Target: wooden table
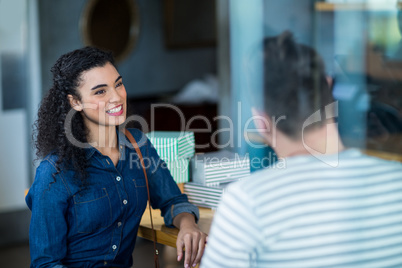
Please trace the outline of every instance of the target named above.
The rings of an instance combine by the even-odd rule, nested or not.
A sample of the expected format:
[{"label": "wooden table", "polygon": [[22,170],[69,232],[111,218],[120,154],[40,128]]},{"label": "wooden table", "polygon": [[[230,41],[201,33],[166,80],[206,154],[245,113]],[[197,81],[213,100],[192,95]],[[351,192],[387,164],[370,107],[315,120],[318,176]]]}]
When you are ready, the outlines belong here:
[{"label": "wooden table", "polygon": [[[177,238],[178,230],[177,228],[169,228],[165,226],[163,219],[160,214],[160,210],[154,210],[153,208],[152,213],[154,228],[156,232],[156,239],[157,243],[158,243],[176,248],[176,242]],[[142,217],[139,228],[138,232],[138,236],[144,238],[148,240],[153,241],[152,233],[151,224],[149,213],[149,209],[147,208]],[[207,208],[199,208],[200,214],[200,218],[198,224],[200,228],[204,233],[209,234],[210,227],[212,222],[212,219],[214,214],[214,210]]]}]

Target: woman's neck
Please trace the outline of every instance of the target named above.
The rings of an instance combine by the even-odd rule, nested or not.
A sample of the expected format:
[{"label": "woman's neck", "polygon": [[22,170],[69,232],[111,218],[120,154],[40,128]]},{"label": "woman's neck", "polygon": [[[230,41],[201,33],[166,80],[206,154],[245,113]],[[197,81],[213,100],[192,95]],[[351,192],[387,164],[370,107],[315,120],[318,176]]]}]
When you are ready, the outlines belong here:
[{"label": "woman's neck", "polygon": [[107,155],[109,155],[110,152],[115,150],[118,146],[116,130],[116,126],[98,126],[97,129],[90,129],[89,134],[88,140],[92,145],[94,147],[99,150],[102,154]]}]

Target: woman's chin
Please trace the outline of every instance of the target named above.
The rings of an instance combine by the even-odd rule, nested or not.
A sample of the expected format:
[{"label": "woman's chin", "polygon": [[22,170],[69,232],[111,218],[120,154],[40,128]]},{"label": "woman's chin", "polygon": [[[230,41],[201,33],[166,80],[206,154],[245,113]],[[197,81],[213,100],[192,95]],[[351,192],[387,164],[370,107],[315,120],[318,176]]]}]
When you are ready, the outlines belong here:
[{"label": "woman's chin", "polygon": [[124,123],[126,119],[126,117],[124,116],[119,116],[117,117],[113,117],[108,120],[107,125],[112,126],[118,126]]}]

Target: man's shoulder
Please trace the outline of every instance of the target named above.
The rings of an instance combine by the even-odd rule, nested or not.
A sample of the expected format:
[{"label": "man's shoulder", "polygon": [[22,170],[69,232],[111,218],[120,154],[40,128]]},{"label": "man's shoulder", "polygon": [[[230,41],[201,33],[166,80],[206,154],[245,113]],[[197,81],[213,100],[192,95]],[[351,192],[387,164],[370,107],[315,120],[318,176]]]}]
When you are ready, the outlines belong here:
[{"label": "man's shoulder", "polygon": [[400,162],[397,160],[381,158],[380,156],[370,155],[364,155],[364,159],[365,158],[374,162],[380,165],[390,166],[398,168],[398,167],[402,169],[402,162]]},{"label": "man's shoulder", "polygon": [[333,155],[323,161],[310,155],[300,156],[281,160],[282,162],[261,170],[256,171],[241,180],[230,185],[233,188],[246,192],[250,195],[260,192],[263,188],[267,191],[281,187],[293,187],[294,184],[300,184],[304,183],[309,184],[323,180],[331,183],[335,180],[341,180],[345,177],[349,177],[353,174],[359,174],[360,171],[365,172],[374,172],[378,169],[385,173],[388,172],[402,171],[402,163],[394,161],[390,161],[366,155],[355,149],[351,149],[337,155]]},{"label": "man's shoulder", "polygon": [[281,171],[280,170],[276,170],[273,168],[265,168],[267,169],[262,169],[254,172],[238,181],[234,182],[229,185],[227,190],[230,191],[237,191],[246,193],[251,196],[254,194],[254,191],[263,185],[269,185],[271,180],[277,176],[276,174],[281,173]]}]

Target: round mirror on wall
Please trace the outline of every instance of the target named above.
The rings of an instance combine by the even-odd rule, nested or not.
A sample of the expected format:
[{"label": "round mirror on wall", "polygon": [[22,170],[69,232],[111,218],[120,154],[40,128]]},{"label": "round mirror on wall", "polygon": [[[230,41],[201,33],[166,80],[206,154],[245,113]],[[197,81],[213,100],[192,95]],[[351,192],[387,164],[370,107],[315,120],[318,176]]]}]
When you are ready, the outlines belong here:
[{"label": "round mirror on wall", "polygon": [[128,56],[135,46],[139,33],[139,16],[138,7],[135,0],[121,0],[117,1],[105,0],[89,0],[82,15],[80,26],[83,39],[85,45],[92,46],[112,51],[117,63],[123,60]]}]

